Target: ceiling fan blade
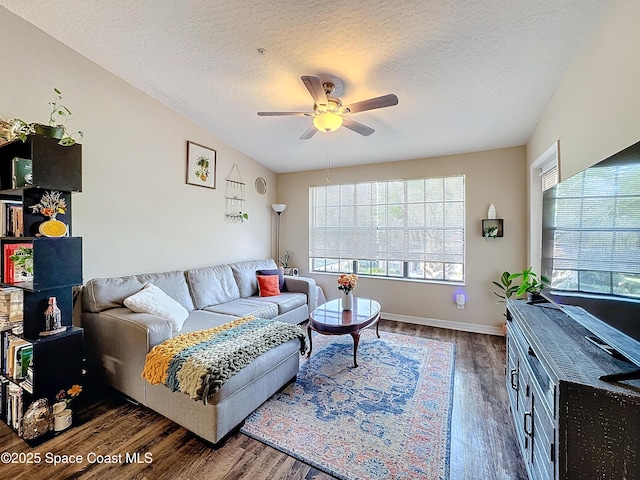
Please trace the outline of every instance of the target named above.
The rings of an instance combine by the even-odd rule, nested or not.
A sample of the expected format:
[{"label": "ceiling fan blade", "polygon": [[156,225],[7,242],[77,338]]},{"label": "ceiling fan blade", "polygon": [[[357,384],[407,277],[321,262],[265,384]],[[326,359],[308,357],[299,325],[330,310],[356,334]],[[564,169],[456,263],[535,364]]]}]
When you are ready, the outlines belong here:
[{"label": "ceiling fan blade", "polygon": [[351,130],[364,136],[369,136],[376,131],[372,128],[346,117],[343,117],[343,122],[342,126]]},{"label": "ceiling fan blade", "polygon": [[311,116],[314,114],[311,112],[257,112],[258,117],[259,116]]},{"label": "ceiling fan blade", "polygon": [[311,124],[311,126],[302,134],[300,138],[301,140],[305,140],[310,138],[318,131],[315,125]]},{"label": "ceiling fan blade", "polygon": [[318,77],[312,76],[302,76],[301,78],[306,87],[311,95],[314,101],[317,106],[328,107],[328,102],[322,82]]},{"label": "ceiling fan blade", "polygon": [[394,94],[390,94],[358,102],[357,102],[346,107],[346,113],[354,113],[397,105],[398,103],[398,97]]}]

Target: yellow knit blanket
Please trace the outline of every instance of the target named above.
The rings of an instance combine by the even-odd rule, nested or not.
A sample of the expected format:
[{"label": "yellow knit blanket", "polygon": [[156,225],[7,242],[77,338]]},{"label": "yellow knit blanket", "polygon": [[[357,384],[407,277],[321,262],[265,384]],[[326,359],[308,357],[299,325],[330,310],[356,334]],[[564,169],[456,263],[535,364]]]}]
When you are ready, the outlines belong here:
[{"label": "yellow knit blanket", "polygon": [[226,381],[256,358],[267,351],[294,338],[300,338],[302,352],[306,351],[306,336],[299,326],[266,319],[257,319],[253,317],[244,317],[211,329],[182,334],[167,340],[153,348],[147,355],[145,365],[141,376],[153,385],[163,384],[175,391],[180,391],[187,394],[193,399],[206,401],[208,396],[218,391]]}]

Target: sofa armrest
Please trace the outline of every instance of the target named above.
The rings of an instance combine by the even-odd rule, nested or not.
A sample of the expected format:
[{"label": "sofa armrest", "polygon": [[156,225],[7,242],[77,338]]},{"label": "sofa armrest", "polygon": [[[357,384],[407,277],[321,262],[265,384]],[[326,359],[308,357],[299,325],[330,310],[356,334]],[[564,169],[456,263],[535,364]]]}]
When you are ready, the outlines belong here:
[{"label": "sofa armrest", "polygon": [[125,394],[146,405],[144,381],[141,377],[147,353],[155,346],[172,337],[171,323],[167,320],[153,315],[142,313],[135,313],[125,308],[113,308],[100,313],[82,312],[82,326],[85,330],[85,349],[90,372],[103,378],[110,385]]},{"label": "sofa armrest", "polygon": [[286,290],[290,292],[297,292],[306,294],[309,311],[310,313],[317,307],[316,300],[316,283],[314,279],[306,277],[284,275]]}]

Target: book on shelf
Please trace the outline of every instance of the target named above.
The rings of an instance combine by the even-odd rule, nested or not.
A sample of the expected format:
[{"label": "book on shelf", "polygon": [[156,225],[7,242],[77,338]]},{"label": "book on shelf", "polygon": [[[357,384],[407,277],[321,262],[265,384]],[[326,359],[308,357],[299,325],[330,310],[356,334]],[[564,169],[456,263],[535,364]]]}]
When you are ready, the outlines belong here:
[{"label": "book on shelf", "polygon": [[23,397],[22,395],[23,391],[21,387],[13,383],[9,382],[8,386],[7,403],[7,423],[16,431],[20,437],[22,433],[23,403]]},{"label": "book on shelf", "polygon": [[23,209],[22,202],[16,200],[0,199],[0,236],[6,237],[19,236],[24,236],[23,216],[22,213]]},{"label": "book on shelf", "polygon": [[33,357],[31,357],[31,362],[28,368],[27,369],[27,374],[24,380],[19,385],[26,391],[31,394],[33,394],[33,364],[32,366]]},{"label": "book on shelf", "polygon": [[9,380],[4,377],[0,376],[0,418],[4,421],[6,421],[6,417],[7,401],[8,390]]},{"label": "book on shelf", "polygon": [[33,344],[29,342],[30,343],[18,345],[16,348],[13,369],[13,380],[19,382],[26,379],[29,365],[32,365],[33,349]]},{"label": "book on shelf", "polygon": [[12,162],[12,188],[18,188],[32,185],[33,181],[32,170],[32,160],[23,158],[15,157]]},{"label": "book on shelf", "polygon": [[15,237],[20,237],[24,236],[23,210],[23,206],[10,206],[9,209],[10,222],[8,226],[7,235]]},{"label": "book on shelf", "polygon": [[6,366],[5,371],[8,377],[15,379],[17,374],[17,368],[16,370],[17,361],[17,352],[22,346],[29,345],[32,343],[24,339],[15,335],[11,334],[8,338],[8,348],[6,352]]},{"label": "book on shelf", "polygon": [[[4,243],[4,275],[3,279],[5,283],[17,283],[33,280],[33,274],[26,265],[18,261],[11,260],[11,256],[17,253],[22,248],[33,248],[33,243]],[[31,260],[31,271],[33,263]]]},{"label": "book on shelf", "polygon": [[22,289],[14,287],[0,287],[0,329],[13,328],[21,324],[23,320],[23,302],[24,294]]}]

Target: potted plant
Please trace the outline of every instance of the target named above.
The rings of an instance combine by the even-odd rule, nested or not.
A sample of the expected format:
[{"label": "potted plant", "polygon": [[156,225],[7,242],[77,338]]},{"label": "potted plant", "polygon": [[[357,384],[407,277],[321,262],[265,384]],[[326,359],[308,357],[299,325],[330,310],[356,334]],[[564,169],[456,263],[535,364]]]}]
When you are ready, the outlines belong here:
[{"label": "potted plant", "polygon": [[520,277],[522,283],[515,293],[517,297],[526,293],[528,303],[534,303],[544,301],[543,297],[540,294],[543,288],[549,284],[548,279],[544,276],[540,276],[540,280],[537,275],[531,268],[525,269],[518,273],[512,274],[508,277],[512,281]]},{"label": "potted plant", "polygon": [[67,128],[67,123],[72,113],[65,105],[61,103],[62,95],[59,89],[54,88],[55,97],[53,101],[49,102],[51,108],[48,125],[40,124],[34,124],[34,129],[37,134],[49,136],[60,140],[60,145],[69,146],[75,144],[76,140],[72,137],[76,136],[83,137],[83,131],[78,131],[70,134]]},{"label": "potted plant", "polygon": [[71,117],[71,110],[61,103],[62,95],[59,89],[54,88],[55,97],[53,101],[48,103],[51,107],[48,124],[34,123],[28,123],[18,118],[14,118],[6,122],[1,122],[0,127],[0,139],[7,141],[12,141],[16,139],[20,139],[24,142],[29,134],[36,134],[48,136],[59,140],[59,144],[65,146],[70,146],[76,143],[75,137],[83,138],[83,131],[77,131],[71,134],[67,129],[67,123]]},{"label": "potted plant", "polygon": [[[520,286],[514,284],[511,275],[508,271],[504,271],[500,278],[500,283],[493,281],[491,282],[500,290],[492,292],[501,300],[498,300],[499,303],[505,303],[507,299],[512,297],[519,290]],[[506,335],[506,323],[503,323],[503,334]],[[506,317],[506,312],[502,314]]]},{"label": "potted plant", "polygon": [[291,268],[290,261],[294,253],[287,250],[284,255],[284,256],[279,257],[279,262],[282,267],[284,270],[284,274],[289,276],[291,272]]},{"label": "potted plant", "polygon": [[493,292],[496,296],[500,298],[499,302],[503,303],[517,292],[521,285],[514,285],[512,280],[511,275],[508,271],[504,271],[500,278],[500,283],[495,281],[491,282],[500,290]]},{"label": "potted plant", "polygon": [[491,227],[486,227],[484,230],[484,237],[487,238],[497,238],[498,231],[498,227],[496,226],[489,226]]},{"label": "potted plant", "polygon": [[33,126],[18,118],[14,118],[7,121],[0,121],[0,144],[18,139],[22,140],[23,142],[27,140],[27,135],[35,133]]}]

